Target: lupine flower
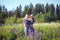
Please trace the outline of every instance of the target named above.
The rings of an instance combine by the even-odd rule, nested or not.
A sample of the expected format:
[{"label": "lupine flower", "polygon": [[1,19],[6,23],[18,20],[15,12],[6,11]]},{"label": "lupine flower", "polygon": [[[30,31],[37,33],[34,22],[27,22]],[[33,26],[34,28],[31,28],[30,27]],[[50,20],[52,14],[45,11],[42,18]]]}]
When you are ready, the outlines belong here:
[{"label": "lupine flower", "polygon": [[40,40],[40,36],[38,31],[36,31],[36,40]]},{"label": "lupine flower", "polygon": [[30,29],[29,32],[29,34],[30,40],[33,40],[33,31],[32,33]]}]

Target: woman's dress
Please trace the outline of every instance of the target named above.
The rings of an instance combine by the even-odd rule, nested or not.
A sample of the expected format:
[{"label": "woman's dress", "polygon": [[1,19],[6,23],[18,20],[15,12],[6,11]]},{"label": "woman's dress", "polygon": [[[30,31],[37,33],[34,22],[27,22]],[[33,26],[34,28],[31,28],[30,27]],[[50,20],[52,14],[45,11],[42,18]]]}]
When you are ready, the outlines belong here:
[{"label": "woman's dress", "polygon": [[32,21],[25,19],[24,22],[26,26],[25,31],[26,29],[27,34],[30,34],[28,33],[33,32],[34,35],[34,30],[33,26],[29,26],[32,25],[33,25],[34,21]]}]

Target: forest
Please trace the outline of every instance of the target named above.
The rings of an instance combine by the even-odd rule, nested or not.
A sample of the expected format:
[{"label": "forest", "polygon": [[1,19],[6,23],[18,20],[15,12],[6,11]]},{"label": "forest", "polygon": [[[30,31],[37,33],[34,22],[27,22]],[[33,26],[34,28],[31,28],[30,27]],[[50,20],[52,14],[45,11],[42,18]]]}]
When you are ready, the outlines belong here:
[{"label": "forest", "polygon": [[7,8],[5,8],[5,5],[1,5],[0,3],[0,24],[7,24],[18,23],[22,23],[23,21],[23,19],[26,13],[30,14],[34,14],[36,21],[36,22],[40,23],[41,22],[60,22],[60,5],[58,5],[57,3],[56,8],[54,4],[50,4],[46,3],[46,5],[39,3],[37,3],[34,7],[32,3],[28,4],[30,5],[25,5],[24,10],[22,10],[22,5],[21,4],[14,10],[9,10],[9,12]]}]

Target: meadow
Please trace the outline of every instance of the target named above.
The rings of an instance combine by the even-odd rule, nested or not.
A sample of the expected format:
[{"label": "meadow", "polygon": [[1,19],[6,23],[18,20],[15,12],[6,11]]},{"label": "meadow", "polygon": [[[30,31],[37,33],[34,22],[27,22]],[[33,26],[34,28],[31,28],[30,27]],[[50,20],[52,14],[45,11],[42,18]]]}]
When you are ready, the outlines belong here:
[{"label": "meadow", "polygon": [[[29,37],[28,35],[25,39],[24,32],[24,25],[22,24],[4,24],[0,26],[0,40],[30,40]],[[39,30],[39,33],[38,31],[40,38],[40,40],[60,40],[60,23],[35,23],[34,25],[34,29],[35,31]],[[36,36],[34,36],[34,40],[36,40]]]}]

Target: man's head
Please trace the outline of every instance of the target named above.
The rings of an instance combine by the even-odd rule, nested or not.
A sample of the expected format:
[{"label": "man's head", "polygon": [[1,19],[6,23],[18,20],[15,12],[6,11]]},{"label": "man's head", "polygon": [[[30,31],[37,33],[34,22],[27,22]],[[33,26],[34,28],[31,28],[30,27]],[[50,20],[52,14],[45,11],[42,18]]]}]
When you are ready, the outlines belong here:
[{"label": "man's head", "polygon": [[34,18],[34,14],[29,15],[33,18]]}]

